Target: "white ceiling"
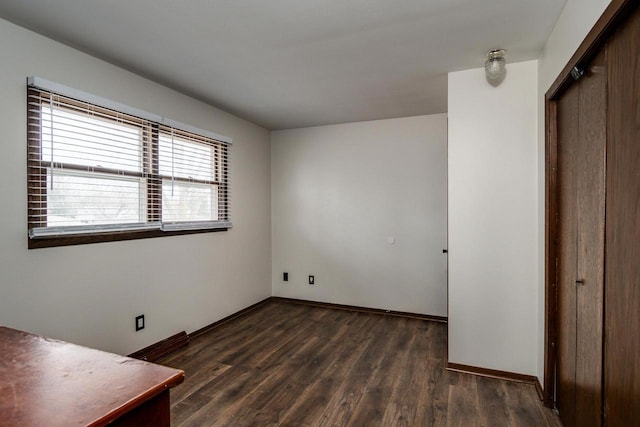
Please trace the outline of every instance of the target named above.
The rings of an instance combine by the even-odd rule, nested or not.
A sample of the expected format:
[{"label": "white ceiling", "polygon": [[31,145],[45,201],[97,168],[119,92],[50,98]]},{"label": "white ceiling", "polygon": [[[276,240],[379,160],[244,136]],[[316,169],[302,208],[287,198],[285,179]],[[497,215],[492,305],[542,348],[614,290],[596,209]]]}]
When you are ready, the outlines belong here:
[{"label": "white ceiling", "polygon": [[482,67],[485,53],[492,48],[507,48],[507,63],[537,58],[562,9],[566,0],[1,0],[0,7],[1,17],[133,71],[270,129],[280,129],[447,112],[447,72]]}]

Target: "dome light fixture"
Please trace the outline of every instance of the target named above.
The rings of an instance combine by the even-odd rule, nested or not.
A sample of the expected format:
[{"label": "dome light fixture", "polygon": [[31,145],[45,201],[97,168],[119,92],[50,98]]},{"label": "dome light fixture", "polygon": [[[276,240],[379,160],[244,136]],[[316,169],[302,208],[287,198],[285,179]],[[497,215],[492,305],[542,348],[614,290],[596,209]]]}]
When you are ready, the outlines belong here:
[{"label": "dome light fixture", "polygon": [[487,52],[487,58],[485,64],[486,77],[488,82],[494,86],[500,85],[506,74],[505,62],[505,58],[506,50],[502,49],[495,49]]}]

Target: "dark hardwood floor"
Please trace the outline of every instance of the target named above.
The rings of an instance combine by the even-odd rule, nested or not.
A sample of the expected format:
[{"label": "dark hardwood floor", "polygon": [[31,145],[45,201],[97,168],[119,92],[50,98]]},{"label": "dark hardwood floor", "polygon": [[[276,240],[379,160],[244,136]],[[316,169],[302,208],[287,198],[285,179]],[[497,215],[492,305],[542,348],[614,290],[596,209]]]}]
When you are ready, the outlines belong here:
[{"label": "dark hardwood floor", "polygon": [[172,426],[417,426],[561,426],[555,414],[543,407],[533,386],[446,371],[446,324],[421,320],[339,310],[272,301],[193,340],[189,345],[162,358],[157,362],[186,371],[186,381],[171,392]]}]

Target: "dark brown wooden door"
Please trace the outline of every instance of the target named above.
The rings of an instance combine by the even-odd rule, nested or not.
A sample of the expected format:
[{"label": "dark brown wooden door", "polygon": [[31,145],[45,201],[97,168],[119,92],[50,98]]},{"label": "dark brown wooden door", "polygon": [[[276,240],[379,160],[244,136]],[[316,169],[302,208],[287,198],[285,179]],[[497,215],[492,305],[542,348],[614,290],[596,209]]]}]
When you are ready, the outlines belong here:
[{"label": "dark brown wooden door", "polygon": [[558,298],[557,381],[557,407],[565,426],[575,426],[575,403],[576,345],[576,327],[577,319],[576,288],[575,283],[577,263],[577,177],[579,148],[578,118],[579,92],[578,85],[573,85],[558,102],[558,209],[559,213],[558,230]]},{"label": "dark brown wooden door", "polygon": [[567,90],[558,103],[559,250],[558,255],[558,384],[557,403],[561,418],[567,427],[574,426],[586,427],[600,425],[602,415],[602,371],[604,248],[606,117],[607,90],[606,55],[604,49],[591,63],[584,76]]},{"label": "dark brown wooden door", "polygon": [[609,87],[609,127],[607,161],[607,188],[605,333],[604,400],[605,426],[640,426],[640,8],[636,8],[632,16],[610,40],[608,49]]}]

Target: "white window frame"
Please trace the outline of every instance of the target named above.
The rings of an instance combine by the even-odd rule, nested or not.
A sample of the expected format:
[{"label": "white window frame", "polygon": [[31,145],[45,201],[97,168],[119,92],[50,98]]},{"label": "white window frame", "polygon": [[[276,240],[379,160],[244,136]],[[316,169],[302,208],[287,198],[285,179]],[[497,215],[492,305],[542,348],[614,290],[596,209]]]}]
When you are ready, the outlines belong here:
[{"label": "white window frame", "polygon": [[[212,231],[223,231],[231,228],[228,158],[232,142],[231,138],[191,126],[37,77],[28,77],[27,82],[27,112],[28,226],[29,248],[67,245],[142,238]],[[143,131],[145,140],[141,141],[143,172],[101,170],[57,163],[43,158],[42,117],[42,108],[47,105],[46,94],[63,101],[62,106],[78,104],[81,113],[83,108],[96,108],[106,115],[109,121],[124,114]],[[140,205],[145,207],[146,212],[140,212],[141,222],[58,226],[47,226],[47,171],[63,171],[68,167],[68,173],[77,173],[87,176],[119,176],[125,180],[138,180],[146,189],[141,192],[146,200]],[[159,170],[159,138],[161,134],[170,134],[187,140],[191,143],[211,146],[212,158],[215,162],[211,178],[207,179],[180,176],[160,175]],[[201,186],[206,185],[212,187],[212,195],[217,195],[217,200],[211,202],[211,213],[215,207],[214,220],[194,220],[162,221],[162,210],[163,184],[168,178],[178,183],[194,183]]]}]

